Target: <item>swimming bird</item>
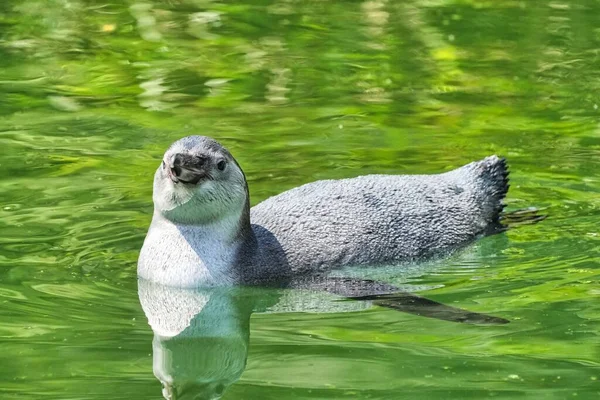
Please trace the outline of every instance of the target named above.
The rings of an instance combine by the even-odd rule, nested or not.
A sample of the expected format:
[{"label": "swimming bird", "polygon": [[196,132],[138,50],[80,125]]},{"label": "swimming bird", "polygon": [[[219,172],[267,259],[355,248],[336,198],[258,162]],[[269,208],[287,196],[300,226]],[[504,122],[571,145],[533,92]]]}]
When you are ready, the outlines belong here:
[{"label": "swimming bird", "polygon": [[138,259],[138,274],[141,278],[167,285],[185,288],[285,282],[300,276],[319,275],[340,267],[390,264],[422,259],[453,251],[486,234],[497,230],[505,196],[509,187],[506,160],[493,155],[448,172],[431,175],[366,175],[348,179],[315,181],[292,189],[270,198],[251,208],[247,182],[241,167],[229,151],[214,139],[203,136],[189,136],[172,143],[155,173],[153,191],[154,215]]}]

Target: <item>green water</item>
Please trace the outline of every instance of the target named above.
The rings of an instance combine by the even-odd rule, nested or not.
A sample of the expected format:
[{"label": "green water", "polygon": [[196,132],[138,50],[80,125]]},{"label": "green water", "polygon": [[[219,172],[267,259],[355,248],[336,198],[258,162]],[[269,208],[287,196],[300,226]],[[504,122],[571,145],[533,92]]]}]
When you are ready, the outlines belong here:
[{"label": "green water", "polygon": [[[438,302],[509,319],[507,326],[477,326],[447,322],[379,308],[303,312],[287,309],[225,315],[220,322],[234,321],[221,347],[198,340],[197,354],[209,354],[203,372],[230,376],[223,399],[597,399],[600,394],[600,59],[599,1],[593,0],[535,2],[499,0],[242,1],[178,0],[162,1],[2,0],[0,12],[0,399],[160,399],[162,387],[152,372],[153,334],[137,295],[136,258],[152,214],[151,178],[165,148],[179,137],[192,133],[214,136],[230,148],[246,172],[254,204],[278,192],[316,179],[349,177],[370,173],[436,173],[494,153],[507,156],[512,172],[508,208],[539,207],[549,216],[544,222],[480,240],[477,245],[449,259],[407,273],[387,274],[389,279]],[[219,348],[236,353],[230,361],[217,360]],[[243,366],[233,373],[218,365]],[[249,327],[234,323],[250,317]]]}]

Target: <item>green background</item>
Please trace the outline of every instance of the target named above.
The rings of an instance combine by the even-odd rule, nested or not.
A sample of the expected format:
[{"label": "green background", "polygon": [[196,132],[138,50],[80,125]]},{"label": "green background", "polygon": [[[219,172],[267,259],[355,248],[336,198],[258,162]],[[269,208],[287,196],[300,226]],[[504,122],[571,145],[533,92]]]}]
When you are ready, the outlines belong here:
[{"label": "green background", "polygon": [[152,373],[152,334],[137,298],[135,263],[152,213],[151,190],[153,172],[169,143],[187,134],[214,136],[231,150],[248,176],[253,204],[281,191],[317,179],[349,177],[371,173],[437,173],[495,153],[507,157],[512,172],[508,208],[540,207],[550,217],[541,223],[483,239],[476,246],[423,272],[395,278],[427,297],[454,306],[501,316],[513,322],[503,326],[472,326],[428,319],[381,308],[345,313],[302,313],[254,314],[247,367],[240,380],[228,389],[223,399],[597,399],[600,393],[600,195],[600,4],[597,0],[561,1],[375,0],[361,1],[289,0],[265,1],[166,0],[162,1],[2,0],[0,8],[0,398],[5,399],[160,399],[160,385]]}]

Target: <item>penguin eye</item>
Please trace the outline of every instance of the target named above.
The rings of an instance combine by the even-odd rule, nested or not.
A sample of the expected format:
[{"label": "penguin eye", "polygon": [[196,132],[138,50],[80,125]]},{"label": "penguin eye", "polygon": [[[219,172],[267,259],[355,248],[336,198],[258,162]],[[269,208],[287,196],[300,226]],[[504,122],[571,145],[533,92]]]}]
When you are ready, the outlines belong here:
[{"label": "penguin eye", "polygon": [[220,160],[217,164],[217,168],[221,171],[223,171],[225,169],[226,165],[227,164],[225,160]]}]

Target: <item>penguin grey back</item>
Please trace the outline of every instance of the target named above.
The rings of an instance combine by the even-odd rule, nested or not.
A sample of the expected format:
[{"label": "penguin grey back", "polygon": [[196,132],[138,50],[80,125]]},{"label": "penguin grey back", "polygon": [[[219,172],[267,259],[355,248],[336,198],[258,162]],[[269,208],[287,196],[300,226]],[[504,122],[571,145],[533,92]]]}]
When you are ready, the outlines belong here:
[{"label": "penguin grey back", "polygon": [[503,205],[502,201],[508,190],[508,173],[504,159],[493,156],[446,173],[435,175],[368,175],[350,179],[318,181],[301,186],[266,200],[251,209],[251,222],[266,229],[256,232],[260,242],[262,232],[268,231],[279,240],[291,269],[298,273],[322,271],[338,266],[390,263],[423,258],[453,250],[487,232],[498,224]]}]

